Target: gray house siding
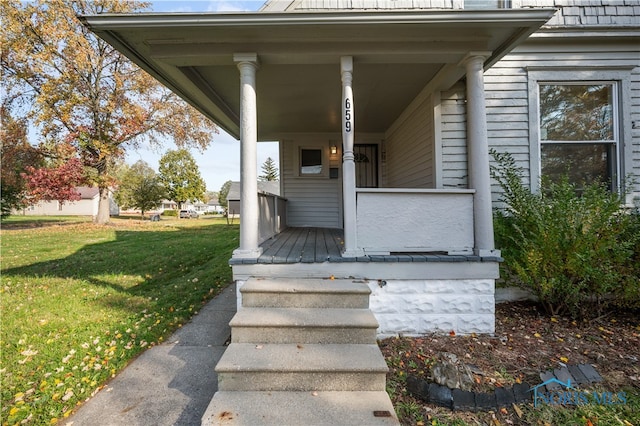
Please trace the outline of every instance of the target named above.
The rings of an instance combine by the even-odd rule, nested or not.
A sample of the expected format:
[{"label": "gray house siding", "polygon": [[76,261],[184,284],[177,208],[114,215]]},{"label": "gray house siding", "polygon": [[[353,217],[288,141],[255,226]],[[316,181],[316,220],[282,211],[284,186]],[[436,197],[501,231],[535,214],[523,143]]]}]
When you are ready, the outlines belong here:
[{"label": "gray house siding", "polygon": [[435,184],[434,122],[432,98],[428,97],[400,123],[396,123],[385,136],[386,158],[386,170],[384,186],[400,188],[433,188]]},{"label": "gray house siding", "polygon": [[[555,43],[551,46],[539,39],[533,38],[499,62],[484,74],[488,108],[489,144],[498,151],[511,153],[530,179],[527,183],[535,190],[538,186],[540,175],[540,160],[539,155],[537,85],[539,81],[572,82],[615,82],[618,86],[618,100],[620,173],[637,175],[640,170],[640,132],[633,129],[633,123],[640,113],[640,64],[637,44],[618,41],[611,43],[605,41],[584,43]],[[640,191],[637,185],[635,191]]]},{"label": "gray house siding", "polygon": [[464,86],[460,84],[448,91],[441,93],[441,134],[440,138],[442,146],[442,185],[444,189],[459,188],[467,188],[467,160],[466,137],[466,108]]},{"label": "gray house siding", "polygon": [[325,172],[338,161],[341,156],[334,159],[330,159],[328,151],[332,143],[330,138],[314,138],[308,141],[303,137],[297,140],[287,140],[281,144],[282,154],[283,191],[282,196],[287,199],[287,225],[294,227],[312,226],[317,227],[342,228],[341,193],[342,179],[331,179],[327,173],[321,176],[300,176],[298,172],[298,157],[300,147],[322,148],[324,152],[323,165]]}]

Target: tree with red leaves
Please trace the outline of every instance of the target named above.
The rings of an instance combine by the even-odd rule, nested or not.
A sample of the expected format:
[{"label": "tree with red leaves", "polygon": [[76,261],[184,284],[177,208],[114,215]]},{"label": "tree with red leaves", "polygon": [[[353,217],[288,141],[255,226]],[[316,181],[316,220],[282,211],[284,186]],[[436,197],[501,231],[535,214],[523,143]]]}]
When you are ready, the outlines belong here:
[{"label": "tree with red leaves", "polygon": [[78,158],[72,158],[56,167],[42,168],[37,169],[30,166],[26,168],[27,172],[23,174],[27,184],[27,188],[30,200],[34,204],[41,201],[58,201],[61,205],[65,202],[81,200],[80,194],[75,187],[84,184],[84,175],[82,163]]}]

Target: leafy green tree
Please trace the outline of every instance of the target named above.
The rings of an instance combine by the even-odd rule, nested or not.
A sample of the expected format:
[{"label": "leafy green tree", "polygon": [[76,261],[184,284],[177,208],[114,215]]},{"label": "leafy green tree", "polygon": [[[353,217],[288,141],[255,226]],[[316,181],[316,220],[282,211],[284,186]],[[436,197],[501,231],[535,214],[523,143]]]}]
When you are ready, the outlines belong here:
[{"label": "leafy green tree", "polygon": [[193,157],[187,149],[179,149],[177,150],[170,150],[159,160],[159,167],[160,181],[166,189],[167,197],[179,204],[178,205],[180,210],[182,208],[182,204],[188,200],[194,201],[203,199],[206,189],[205,183],[201,176],[197,165]]},{"label": "leafy green tree", "polygon": [[20,107],[15,110],[24,111],[24,120],[40,129],[41,137],[39,150],[44,153],[56,149],[57,145],[68,144],[76,150],[75,156],[81,159],[88,183],[98,185],[100,192],[99,208],[95,220],[98,224],[109,221],[109,189],[115,183],[113,173],[116,162],[124,156],[126,149],[148,143],[159,147],[168,136],[179,146],[195,146],[201,149],[207,148],[216,129],[214,124],[131,62],[127,58],[80,23],[77,16],[104,13],[129,13],[145,9],[149,4],[130,0],[39,0],[35,1],[3,0],[0,4],[0,15],[3,19],[0,34],[2,77],[5,100]]},{"label": "leafy green tree", "polygon": [[261,167],[263,174],[258,178],[262,181],[275,181],[279,180],[279,176],[278,169],[275,164],[274,160],[270,157],[268,157]]},{"label": "leafy green tree", "polygon": [[228,195],[232,182],[231,180],[227,180],[222,186],[219,192],[219,196],[218,198],[220,205],[226,209],[227,209],[228,205],[228,201],[227,199]]},{"label": "leafy green tree", "polygon": [[166,192],[164,187],[161,183],[158,175],[144,160],[140,160],[131,166],[125,166],[122,173],[121,182],[115,194],[115,198],[119,205],[126,209],[139,209],[143,218],[145,212],[156,208],[162,201],[165,196]]}]

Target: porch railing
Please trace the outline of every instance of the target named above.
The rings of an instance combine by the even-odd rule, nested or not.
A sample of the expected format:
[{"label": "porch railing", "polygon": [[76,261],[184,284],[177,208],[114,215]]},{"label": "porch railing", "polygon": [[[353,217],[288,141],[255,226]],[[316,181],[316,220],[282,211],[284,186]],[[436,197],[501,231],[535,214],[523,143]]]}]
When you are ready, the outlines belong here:
[{"label": "porch railing", "polygon": [[286,199],[274,194],[260,192],[258,194],[259,214],[259,243],[263,242],[284,230],[286,227]]},{"label": "porch railing", "polygon": [[368,254],[389,254],[393,252],[445,252],[449,254],[468,254],[473,252],[474,244],[473,190],[411,189],[383,188],[356,189],[357,201],[357,248]]}]

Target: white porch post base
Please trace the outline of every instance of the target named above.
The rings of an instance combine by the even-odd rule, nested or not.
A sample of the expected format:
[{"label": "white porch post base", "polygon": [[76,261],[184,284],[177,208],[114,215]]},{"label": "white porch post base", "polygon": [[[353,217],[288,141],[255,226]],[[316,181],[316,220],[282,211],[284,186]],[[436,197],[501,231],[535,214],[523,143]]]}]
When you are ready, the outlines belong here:
[{"label": "white porch post base", "polygon": [[352,248],[354,249],[345,249],[342,253],[342,257],[347,258],[363,257],[365,254],[364,250],[356,248]]},{"label": "white porch post base", "polygon": [[500,257],[501,255],[501,250],[497,249],[481,249],[477,248],[474,250],[474,254],[478,256],[491,257]]},{"label": "white porch post base", "polygon": [[259,257],[262,253],[263,251],[261,247],[259,247],[255,249],[243,249],[239,248],[234,250],[232,254],[232,257],[242,259],[242,258],[247,259],[255,259]]}]

